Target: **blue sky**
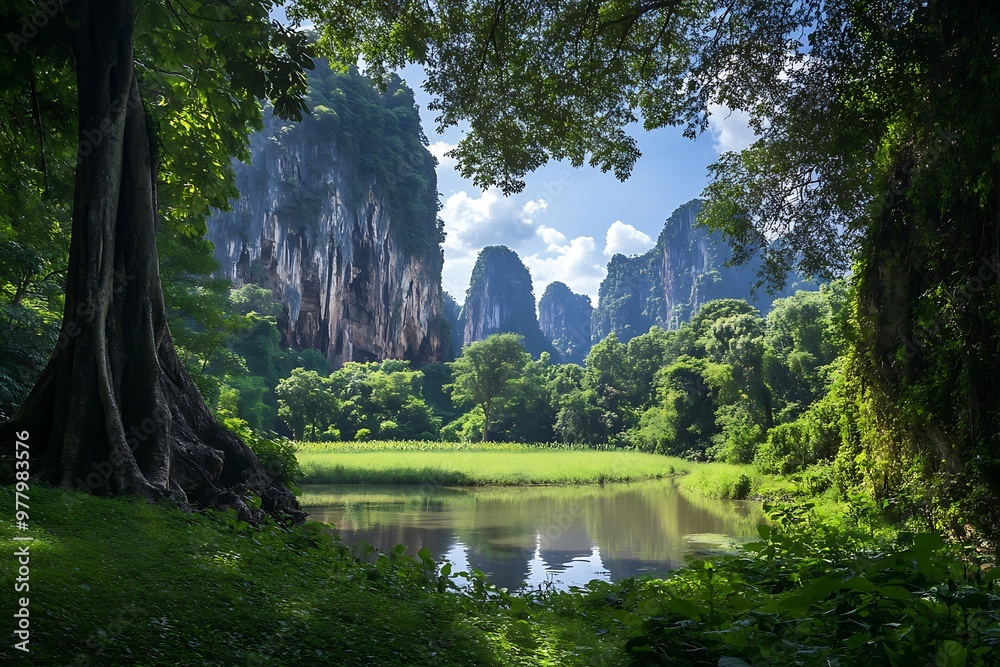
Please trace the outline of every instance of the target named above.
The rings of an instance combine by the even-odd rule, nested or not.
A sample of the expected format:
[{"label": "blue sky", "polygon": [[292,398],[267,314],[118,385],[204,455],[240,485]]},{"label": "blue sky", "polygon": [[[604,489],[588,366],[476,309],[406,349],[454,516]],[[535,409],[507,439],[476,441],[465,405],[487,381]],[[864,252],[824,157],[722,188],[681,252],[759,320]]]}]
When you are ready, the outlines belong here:
[{"label": "blue sky", "polygon": [[549,281],[561,280],[576,292],[590,295],[594,303],[611,254],[641,254],[654,245],[666,219],[676,207],[700,195],[707,182],[707,168],[722,151],[743,149],[754,138],[743,117],[721,109],[713,115],[710,130],[695,141],[683,138],[681,128],[666,128],[646,133],[638,125],[633,133],[642,153],[630,178],[622,184],[613,175],[587,166],[575,169],[565,163],[550,163],[526,177],[525,191],[509,198],[494,190],[484,192],[460,176],[444,153],[462,138],[461,130],[453,127],[441,135],[435,133],[433,114],[426,109],[431,98],[419,88],[423,78],[420,68],[410,66],[400,73],[414,91],[431,151],[439,158],[438,183],[446,232],[443,286],[461,304],[478,251],[484,246],[502,244],[515,250],[531,271],[536,299],[540,297]]}]

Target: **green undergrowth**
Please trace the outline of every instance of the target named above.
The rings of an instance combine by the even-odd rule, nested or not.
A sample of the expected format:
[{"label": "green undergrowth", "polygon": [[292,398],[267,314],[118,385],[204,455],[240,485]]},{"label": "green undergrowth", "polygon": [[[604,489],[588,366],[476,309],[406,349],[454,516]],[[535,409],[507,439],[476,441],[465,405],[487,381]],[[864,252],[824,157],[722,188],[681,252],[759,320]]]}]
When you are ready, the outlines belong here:
[{"label": "green undergrowth", "polygon": [[986,559],[969,548],[946,544],[938,535],[902,533],[890,541],[875,540],[863,531],[847,530],[819,518],[807,505],[767,505],[772,525],[759,527],[760,540],[743,545],[739,551],[693,560],[664,579],[640,578],[612,584],[593,582],[584,589],[542,595],[544,615],[588,615],[609,640],[621,645],[631,665],[675,665],[687,667],[838,666],[924,665],[985,667],[1000,664],[1000,599],[995,582],[1000,576],[994,560]]},{"label": "green undergrowth", "polygon": [[690,464],[677,479],[677,488],[688,497],[701,497],[718,500],[738,500],[749,499],[767,502],[808,503],[814,513],[828,523],[837,523],[867,532],[870,537],[889,538],[897,532],[897,528],[885,520],[883,508],[875,505],[871,499],[860,494],[850,494],[845,498],[842,493],[832,482],[833,477],[829,464],[822,463],[816,464],[799,473],[788,475],[762,473],[756,466],[711,462]]},{"label": "green undergrowth", "polygon": [[[31,529],[18,534],[31,537],[30,588],[31,653],[16,655],[17,664],[126,666],[193,665],[605,665],[762,666],[899,665],[990,666],[1000,663],[1000,597],[995,589],[996,572],[969,550],[947,545],[937,536],[904,534],[889,543],[821,521],[807,506],[769,506],[772,526],[760,528],[760,539],[737,551],[692,561],[665,579],[639,578],[559,592],[543,589],[518,596],[490,585],[481,572],[452,573],[448,564],[438,569],[426,551],[410,558],[399,546],[388,554],[342,544],[316,523],[290,528],[271,523],[255,529],[224,513],[194,514],[136,501],[98,498],[61,490],[31,488]],[[17,560],[0,559],[0,576],[12,582]],[[0,487],[0,512],[12,512],[12,489]],[[2,615],[11,619],[13,594],[2,597]],[[472,584],[459,593],[451,577],[461,574]],[[12,545],[13,528],[4,522],[0,536]],[[5,662],[14,657],[9,645],[2,649]]]},{"label": "green undergrowth", "polygon": [[[0,663],[16,658],[16,664],[117,666],[230,665],[500,665],[485,634],[462,616],[458,597],[429,592],[425,565],[371,556],[358,560],[346,546],[332,540],[318,522],[294,529],[272,524],[256,529],[234,519],[232,513],[191,513],[138,501],[99,498],[50,488],[32,487],[30,494],[30,544],[30,654],[2,647]],[[0,560],[0,578],[13,582],[18,561],[9,556]],[[0,512],[13,517],[13,489],[0,487]],[[14,592],[2,596],[2,616],[12,619]],[[4,521],[0,536],[10,545],[13,529]]]},{"label": "green undergrowth", "polygon": [[818,464],[801,473],[789,475],[765,474],[751,464],[743,465],[718,462],[689,464],[684,470],[685,474],[679,480],[679,486],[684,490],[701,494],[711,498],[740,500],[750,498],[766,500],[785,500],[808,497],[820,497],[833,489],[828,465]]}]

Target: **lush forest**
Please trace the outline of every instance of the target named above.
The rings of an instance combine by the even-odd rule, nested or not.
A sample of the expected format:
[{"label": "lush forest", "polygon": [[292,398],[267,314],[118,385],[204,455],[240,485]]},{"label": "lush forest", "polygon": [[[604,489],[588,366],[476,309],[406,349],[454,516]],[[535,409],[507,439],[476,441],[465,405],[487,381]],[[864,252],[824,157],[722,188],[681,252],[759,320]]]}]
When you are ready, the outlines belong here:
[{"label": "lush forest", "polygon": [[[444,3],[317,0],[14,2],[0,9],[0,535],[11,551],[2,562],[5,665],[677,665],[733,667],[927,664],[987,667],[1000,664],[1000,215],[1000,11],[975,0],[592,1],[468,0]],[[607,296],[641,305],[642,330],[616,325],[609,309],[593,311],[594,337],[581,363],[560,363],[529,307],[530,340],[511,330],[463,340],[458,304],[440,289],[440,261],[445,234],[429,142],[411,91],[396,72],[418,64],[439,132],[458,128],[464,138],[449,152],[461,177],[511,196],[523,191],[528,175],[551,162],[610,172],[624,182],[641,156],[634,133],[669,127],[697,139],[721,109],[744,113],[756,140],[710,165],[706,189],[670,219],[653,252],[611,259]],[[421,358],[335,358],[283,338],[283,326],[315,280],[291,296],[252,278],[241,285],[222,275],[207,233],[210,216],[242,209],[235,171],[250,160],[252,142],[294,135],[346,169],[346,183],[284,188],[266,212],[304,226],[324,209],[386,210],[395,224],[366,261],[342,271],[356,319],[409,338],[448,341]],[[697,227],[701,254],[729,258],[704,284],[682,262],[661,271],[663,257],[683,256]],[[453,329],[419,316],[402,323],[403,297],[387,296],[396,277],[412,303],[430,297]],[[752,277],[765,300],[716,298],[737,275],[740,293]],[[518,258],[509,271],[533,302],[531,275]],[[330,238],[307,261],[336,265]],[[436,269],[423,292],[419,263],[398,269],[415,256]],[[469,295],[491,276],[477,262]],[[692,299],[675,303],[666,290],[676,282]],[[318,230],[293,229],[288,249]],[[636,266],[646,273],[641,286],[622,277]]]}]

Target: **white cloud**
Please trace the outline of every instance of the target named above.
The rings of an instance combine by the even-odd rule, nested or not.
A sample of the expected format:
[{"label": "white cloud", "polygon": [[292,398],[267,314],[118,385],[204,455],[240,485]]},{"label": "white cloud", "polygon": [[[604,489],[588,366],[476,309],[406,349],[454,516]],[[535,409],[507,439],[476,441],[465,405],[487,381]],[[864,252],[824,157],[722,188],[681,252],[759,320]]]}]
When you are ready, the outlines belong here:
[{"label": "white cloud", "polygon": [[543,212],[547,209],[548,205],[545,199],[540,198],[537,200],[530,200],[522,206],[522,216],[527,219],[539,212]]},{"label": "white cloud", "polygon": [[629,255],[642,254],[654,245],[653,238],[629,224],[617,220],[607,229],[605,243],[604,254],[610,256],[618,253]]},{"label": "white cloud", "polygon": [[494,190],[486,190],[478,197],[471,196],[465,191],[457,192],[446,199],[440,215],[445,223],[446,236],[445,247],[455,249],[479,249],[487,245],[501,245],[515,246],[536,234],[536,226],[533,220],[526,215],[527,210],[537,211],[544,209],[543,202],[529,202],[519,208],[509,199],[500,195]]},{"label": "white cloud", "polygon": [[[524,201],[517,197],[505,198],[497,190],[487,190],[477,194],[462,190],[446,198],[440,214],[445,223],[446,240],[444,244],[445,260],[442,279],[444,288],[459,301],[463,300],[472,268],[481,249],[488,245],[505,245],[518,252],[531,273],[536,297],[540,297],[549,283],[560,280],[576,293],[587,294],[595,305],[599,287],[606,274],[606,259],[598,242],[592,236],[579,236],[571,239],[562,231],[537,220],[547,212],[548,204],[545,198]],[[605,252],[641,253],[653,245],[653,239],[633,226],[617,221],[607,231]]]},{"label": "white cloud", "polygon": [[[606,268],[601,257],[596,253],[596,243],[592,237],[581,236],[561,245],[550,243],[547,250],[525,257],[524,262],[531,271],[536,298],[540,298],[548,284],[555,281],[561,281],[575,292],[589,295],[592,303],[596,304],[596,299],[600,284],[606,274]],[[550,230],[561,236],[565,241],[565,236],[555,230]]]},{"label": "white cloud", "polygon": [[471,274],[477,256],[477,252],[456,252],[452,250],[445,249],[445,260],[442,272],[442,286],[459,304],[463,303]]},{"label": "white cloud", "polygon": [[460,301],[464,296],[470,273],[480,250],[486,245],[505,245],[516,250],[526,242],[540,236],[553,242],[561,242],[565,240],[556,230],[538,224],[531,218],[546,211],[547,204],[544,199],[532,200],[522,203],[504,197],[494,190],[488,190],[475,197],[464,190],[447,197],[440,214],[445,224],[446,239],[444,243],[445,259],[443,274],[443,282],[445,289]]},{"label": "white cloud", "polygon": [[554,251],[555,247],[565,243],[567,239],[564,234],[553,228],[541,224],[537,229],[536,232],[542,239],[550,251]]},{"label": "white cloud", "polygon": [[439,167],[454,167],[458,162],[453,158],[447,156],[446,152],[453,150],[456,146],[443,141],[437,141],[427,146],[428,150],[433,156],[437,158]]},{"label": "white cloud", "polygon": [[714,147],[720,154],[726,152],[738,152],[749,146],[756,140],[756,136],[749,124],[749,116],[746,112],[739,110],[732,110],[720,105],[709,105],[710,116],[709,120],[711,132],[714,138]]}]

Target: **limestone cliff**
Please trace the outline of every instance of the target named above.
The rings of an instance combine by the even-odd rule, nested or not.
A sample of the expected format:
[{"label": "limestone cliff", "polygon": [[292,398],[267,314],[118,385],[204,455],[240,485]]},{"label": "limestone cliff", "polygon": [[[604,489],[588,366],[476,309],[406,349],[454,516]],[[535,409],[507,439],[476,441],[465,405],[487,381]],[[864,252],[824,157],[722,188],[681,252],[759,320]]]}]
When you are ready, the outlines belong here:
[{"label": "limestone cliff", "polygon": [[554,349],[539,328],[530,273],[515,252],[504,246],[486,246],[480,253],[472,272],[470,283],[460,317],[460,324],[463,334],[463,344],[467,345],[472,342],[482,340],[495,333],[515,333],[524,336],[524,344],[527,351],[536,357],[545,351],[557,357]]},{"label": "limestone cliff", "polygon": [[793,288],[808,289],[810,285],[794,284],[781,294],[771,296],[762,290],[752,291],[758,267],[756,260],[743,267],[724,266],[731,256],[730,245],[718,234],[694,225],[702,204],[701,200],[694,200],[676,209],[667,221],[654,247],[643,255],[628,257],[620,254],[613,256],[608,266],[608,273],[599,290],[599,302],[592,319],[592,341],[597,342],[613,331],[622,342],[649,331],[653,325],[673,330],[687,320],[707,301],[723,298],[745,298],[763,313],[767,313],[774,298],[791,292]]},{"label": "limestone cliff", "polygon": [[297,125],[269,116],[265,128],[251,138],[252,163],[235,165],[239,199],[232,202],[232,211],[216,214],[209,220],[209,232],[222,273],[240,285],[253,282],[269,287],[285,308],[278,325],[285,345],[319,350],[336,366],[351,360],[409,359],[418,362],[437,360],[447,353],[448,343],[442,317],[440,228],[433,157],[426,149],[411,91],[396,79],[382,95],[357,73],[335,74],[321,62],[310,76],[310,115]]},{"label": "limestone cliff", "polygon": [[445,356],[446,360],[453,360],[461,354],[461,350],[463,346],[463,337],[464,333],[461,326],[461,307],[447,291],[442,292],[443,311],[442,312],[445,323],[445,330],[448,335],[449,348]]},{"label": "limestone cliff", "polygon": [[549,284],[539,301],[538,312],[539,324],[543,333],[559,353],[563,362],[581,364],[591,346],[591,320],[593,309],[589,296],[574,293],[564,283],[556,281]]}]

